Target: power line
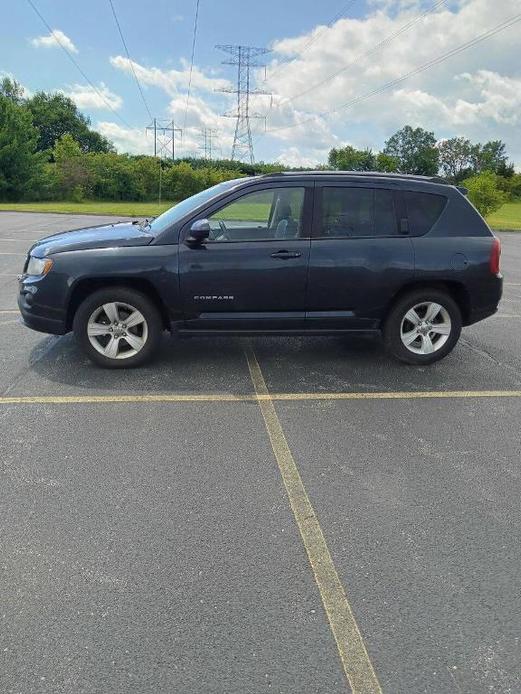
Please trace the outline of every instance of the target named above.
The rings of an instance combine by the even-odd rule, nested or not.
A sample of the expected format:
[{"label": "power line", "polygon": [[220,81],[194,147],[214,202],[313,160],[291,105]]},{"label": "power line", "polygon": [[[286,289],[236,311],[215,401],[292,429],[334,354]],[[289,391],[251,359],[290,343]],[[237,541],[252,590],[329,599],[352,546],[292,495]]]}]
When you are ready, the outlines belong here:
[{"label": "power line", "polygon": [[427,16],[446,3],[446,0],[436,0],[432,6],[408,22],[368,50],[361,54],[334,73],[315,84],[296,94],[286,98],[280,102],[279,106],[293,101],[311,92],[329,82],[339,75],[355,65],[357,65],[361,59],[373,54],[390,43],[395,39]]},{"label": "power line", "polygon": [[272,72],[268,74],[264,81],[276,74],[287,64],[299,59],[322,35],[322,34],[336,22],[344,16],[347,10],[356,0],[348,0],[343,10],[338,13],[318,32],[312,37],[306,43],[298,53],[298,56],[291,58],[292,57],[287,57],[279,61],[279,64],[274,68]]},{"label": "power line", "polygon": [[150,118],[152,119],[153,117],[150,110],[144,95],[144,93],[134,68],[133,62],[130,55],[115,9],[112,0],[109,0],[109,2],[119,34],[125,50],[129,63],[132,72],[142,100]]},{"label": "power line", "polygon": [[183,131],[186,127],[188,108],[191,94],[192,77],[194,64],[196,42],[198,26],[199,8],[200,0],[196,0],[196,4],[194,20],[192,41],[191,62],[190,66],[189,79],[185,109],[183,124]]},{"label": "power line", "polygon": [[316,116],[323,117],[351,107],[374,96],[379,94],[430,68],[443,62],[449,58],[477,45],[483,41],[509,28],[521,20],[521,13],[512,16],[499,24],[465,43],[437,57],[432,59],[403,75],[382,85],[367,93],[353,98],[341,105],[330,110],[321,112],[297,123],[286,126],[282,126],[268,130],[264,134],[295,128],[315,120]]},{"label": "power line", "polygon": [[107,106],[126,127],[131,129],[132,127],[111,105],[105,98],[92,81],[88,77],[71,53],[61,41],[54,31],[34,4],[32,0],[27,0],[28,3],[49,31],[59,45],[83,77]]}]

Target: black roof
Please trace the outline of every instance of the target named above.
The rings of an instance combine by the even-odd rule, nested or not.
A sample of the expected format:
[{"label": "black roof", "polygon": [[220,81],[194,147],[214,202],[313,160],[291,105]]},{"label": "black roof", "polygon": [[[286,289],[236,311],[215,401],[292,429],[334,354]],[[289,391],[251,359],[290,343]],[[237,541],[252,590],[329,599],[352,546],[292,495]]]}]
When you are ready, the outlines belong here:
[{"label": "black roof", "polygon": [[268,177],[283,176],[285,177],[309,175],[316,176],[344,176],[352,178],[382,178],[396,180],[402,180],[426,182],[442,184],[448,184],[447,180],[439,176],[427,176],[407,174],[378,172],[341,171],[335,170],[305,170],[301,171],[291,171],[275,172],[266,174],[262,174],[262,177]]}]

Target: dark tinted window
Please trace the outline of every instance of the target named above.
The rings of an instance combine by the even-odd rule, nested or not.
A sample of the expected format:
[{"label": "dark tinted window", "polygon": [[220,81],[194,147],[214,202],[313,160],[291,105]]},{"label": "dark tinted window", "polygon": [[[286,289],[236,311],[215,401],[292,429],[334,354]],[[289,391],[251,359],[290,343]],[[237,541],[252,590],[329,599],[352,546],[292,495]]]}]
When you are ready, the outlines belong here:
[{"label": "dark tinted window", "polygon": [[394,203],[394,192],[389,190],[375,189],[374,206],[374,212],[375,216],[374,225],[374,232],[376,236],[386,236],[398,234],[396,214]]},{"label": "dark tinted window", "polygon": [[394,206],[394,192],[387,190],[364,188],[332,187],[324,187],[322,191],[322,223],[321,236],[334,238],[343,237],[378,236],[393,235],[397,233],[396,216]]},{"label": "dark tinted window", "polygon": [[433,194],[409,191],[403,193],[408,215],[410,233],[414,235],[422,235],[428,232],[433,226],[441,215],[446,203],[446,197]]}]

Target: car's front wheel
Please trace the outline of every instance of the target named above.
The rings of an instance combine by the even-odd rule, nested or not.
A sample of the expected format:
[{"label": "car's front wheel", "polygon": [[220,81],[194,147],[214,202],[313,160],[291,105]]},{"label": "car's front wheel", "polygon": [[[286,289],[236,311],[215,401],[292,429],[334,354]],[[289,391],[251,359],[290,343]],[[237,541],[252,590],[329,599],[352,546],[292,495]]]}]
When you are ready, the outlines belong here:
[{"label": "car's front wheel", "polygon": [[93,362],[106,368],[131,368],[141,365],[150,359],[159,343],[163,329],[161,315],[155,304],[145,295],[138,291],[123,287],[116,287],[98,290],[84,300],[76,312],[73,323],[73,331],[80,346]]},{"label": "car's front wheel", "polygon": [[384,340],[386,348],[394,357],[403,362],[416,365],[429,364],[442,359],[453,349],[459,338],[462,326],[461,312],[458,306],[449,294],[441,290],[420,289],[413,291],[399,299],[392,308],[387,318],[384,329]]}]

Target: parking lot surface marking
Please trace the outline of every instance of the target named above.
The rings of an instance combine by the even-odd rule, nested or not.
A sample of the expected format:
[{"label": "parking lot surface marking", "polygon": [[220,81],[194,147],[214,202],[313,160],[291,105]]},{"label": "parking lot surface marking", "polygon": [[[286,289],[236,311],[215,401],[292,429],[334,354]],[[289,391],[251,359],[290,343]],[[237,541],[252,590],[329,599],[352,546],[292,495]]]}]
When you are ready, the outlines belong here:
[{"label": "parking lot surface marking", "polygon": [[0,405],[19,404],[80,404],[113,403],[143,403],[222,402],[255,402],[316,400],[336,400],[425,399],[486,398],[521,398],[521,390],[453,391],[415,391],[363,392],[341,392],[275,393],[263,392],[257,389],[256,393],[248,394],[215,393],[201,394],[181,394],[119,395],[84,395],[60,396],[56,395],[42,396],[6,396],[0,397]]},{"label": "parking lot surface marking", "polygon": [[249,370],[274,453],[288,496],[291,507],[303,541],[338,649],[343,666],[353,694],[381,694],[382,691],[348,600],[335,568],[320,525],[301,478],[298,469],[288,445],[260,367],[251,344],[247,343],[245,349]]}]

